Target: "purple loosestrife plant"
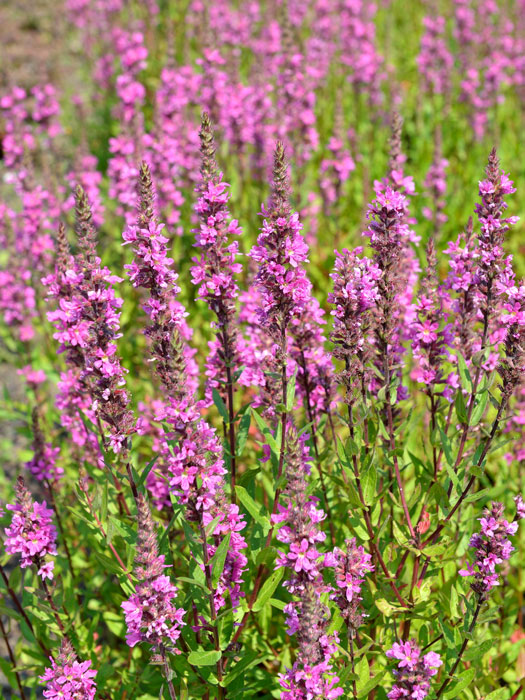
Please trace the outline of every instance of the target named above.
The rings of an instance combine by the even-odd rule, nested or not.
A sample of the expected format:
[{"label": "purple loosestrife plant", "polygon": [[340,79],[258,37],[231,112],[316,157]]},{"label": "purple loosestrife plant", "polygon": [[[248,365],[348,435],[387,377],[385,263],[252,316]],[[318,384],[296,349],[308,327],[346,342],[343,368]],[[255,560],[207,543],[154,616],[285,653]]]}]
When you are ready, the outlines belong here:
[{"label": "purple loosestrife plant", "polygon": [[65,637],[62,641],[60,652],[56,660],[51,657],[51,667],[47,668],[39,680],[46,685],[42,695],[49,700],[94,700],[97,688],[95,680],[97,673],[91,666],[91,661],[79,661],[69,640]]},{"label": "purple loosestrife plant", "polygon": [[228,187],[217,167],[212,126],[208,114],[203,114],[200,132],[201,150],[201,181],[198,200],[195,209],[200,221],[200,228],[195,230],[196,238],[195,247],[201,250],[200,258],[193,258],[194,265],[191,270],[192,282],[198,286],[198,297],[205,300],[215,317],[216,338],[209,343],[210,353],[207,362],[207,394],[216,389],[225,397],[228,413],[228,432],[230,452],[229,458],[231,475],[231,497],[235,501],[236,465],[235,409],[234,404],[235,379],[240,365],[238,341],[237,316],[235,304],[239,291],[235,276],[242,271],[242,266],[235,261],[238,254],[238,241],[229,242],[229,236],[241,234],[237,220],[230,218],[228,207],[229,194]]},{"label": "purple loosestrife plant", "polygon": [[217,388],[225,384],[229,393],[239,360],[237,346],[237,330],[235,301],[239,292],[235,276],[241,272],[242,266],[235,261],[238,254],[238,241],[229,242],[229,236],[241,234],[241,230],[236,219],[230,219],[228,208],[229,193],[228,186],[219,170],[215,159],[215,148],[212,127],[208,115],[203,114],[200,132],[201,146],[201,183],[198,189],[199,196],[195,209],[200,221],[200,227],[195,230],[196,238],[195,247],[201,250],[200,258],[193,258],[194,264],[191,271],[193,284],[198,285],[198,298],[204,299],[216,317],[217,339],[210,344],[211,354],[207,364],[208,386]]},{"label": "purple loosestrife plant", "polygon": [[[421,290],[416,302],[416,318],[411,328],[413,357],[416,365],[412,373],[412,377],[427,388],[431,403],[435,400],[436,386],[448,382],[443,373],[443,365],[453,339],[443,308],[442,300],[438,293],[437,262],[433,238],[430,239],[427,248],[427,265],[421,285]],[[443,390],[444,395],[450,397],[450,390],[448,386]]]},{"label": "purple loosestrife plant", "polygon": [[443,252],[449,256],[449,271],[446,279],[440,288],[439,292],[447,306],[452,312],[454,340],[457,349],[460,349],[467,362],[470,362],[473,355],[477,336],[475,327],[480,307],[480,299],[475,280],[475,273],[477,256],[475,250],[475,238],[473,234],[473,222],[471,217],[466,227],[465,232],[459,235],[455,242],[451,241]]},{"label": "purple loosestrife plant", "polygon": [[422,700],[427,697],[431,686],[430,679],[436,675],[443,662],[438,654],[434,652],[428,652],[424,656],[415,641],[411,640],[399,643],[394,643],[391,649],[386,652],[386,657],[398,660],[398,665],[394,672],[396,682],[386,696],[391,700],[398,700],[404,698],[413,698],[417,700]]},{"label": "purple loosestrife plant", "polygon": [[485,509],[483,517],[479,519],[481,524],[481,532],[473,535],[470,541],[470,547],[475,549],[474,564],[467,564],[467,568],[460,571],[461,576],[474,577],[471,586],[480,601],[485,600],[493,587],[499,585],[499,575],[495,567],[508,560],[514,549],[508,537],[517,533],[518,525],[517,520],[510,523],[503,518],[504,506],[500,503],[493,503],[490,507]]},{"label": "purple loosestrife plant", "polygon": [[387,185],[384,190],[377,193],[376,198],[369,206],[368,215],[369,224],[365,234],[370,238],[370,245],[374,253],[373,261],[382,274],[378,280],[377,317],[375,328],[375,346],[379,359],[378,366],[384,377],[384,386],[389,387],[403,350],[397,330],[399,320],[399,309],[398,300],[404,289],[405,281],[401,266],[405,247],[410,235],[410,230],[406,220],[408,208],[408,202],[405,196]]},{"label": "purple loosestrife plant", "polygon": [[483,297],[481,309],[483,315],[484,327],[481,349],[483,349],[491,316],[495,309],[495,297],[505,292],[509,286],[513,286],[514,275],[510,266],[511,258],[505,256],[503,245],[505,235],[509,228],[518,221],[518,217],[505,217],[504,213],[508,206],[505,200],[506,195],[514,193],[516,189],[505,173],[499,169],[499,160],[494,148],[490,154],[486,171],[486,178],[479,183],[479,194],[482,201],[476,205],[476,212],[480,225],[480,232],[478,236],[478,265],[476,275],[476,283]]},{"label": "purple loosestrife plant", "polygon": [[193,359],[194,352],[186,345],[182,346],[183,341],[191,337],[191,332],[186,323],[187,312],[177,298],[180,289],[177,283],[178,276],[173,269],[173,260],[168,257],[167,245],[168,239],[163,233],[164,225],[157,220],[154,208],[155,194],[149,166],[144,162],[140,166],[139,181],[139,212],[136,224],[128,226],[123,233],[124,245],[129,244],[133,247],[134,258],[131,264],[125,265],[133,287],[147,289],[148,297],[143,303],[143,308],[150,321],[144,332],[150,343],[151,362],[159,379],[170,395],[176,391],[177,382],[182,369],[176,366],[181,354],[185,362],[184,371],[188,374],[187,383],[190,390],[194,386],[190,379],[196,376],[198,370]]},{"label": "purple loosestrife plant", "polygon": [[260,292],[262,306],[259,317],[261,325],[265,328],[274,341],[279,362],[284,365],[287,351],[287,331],[293,317],[299,315],[308,301],[310,286],[302,263],[307,261],[308,248],[300,232],[302,228],[297,213],[292,212],[289,201],[289,182],[283,144],[278,143],[274,155],[274,166],[271,198],[268,210],[262,209],[265,219],[256,243],[249,255],[259,266],[255,283]]},{"label": "purple loosestrife plant", "polygon": [[293,667],[281,676],[280,682],[284,690],[280,697],[304,699],[320,696],[332,698],[339,697],[343,691],[336,686],[339,680],[332,670],[331,658],[335,652],[338,639],[337,634],[329,635],[325,632],[329,622],[328,609],[321,603],[321,594],[328,590],[323,581],[322,568],[333,563],[331,558],[322,555],[318,548],[319,543],[324,541],[326,536],[318,525],[327,517],[323,510],[317,507],[317,499],[308,494],[309,456],[306,447],[293,427],[289,427],[286,435],[285,474],[287,483],[282,495],[285,504],[278,503],[278,513],[272,517],[273,523],[281,524],[276,536],[279,541],[288,545],[288,552],[280,552],[275,564],[290,569],[290,576],[284,585],[297,598],[285,606],[289,634],[297,634],[298,656]]},{"label": "purple loosestrife plant", "polygon": [[343,688],[337,686],[339,680],[332,667],[331,658],[335,652],[338,640],[337,633],[330,635],[326,633],[329,621],[328,609],[324,606],[314,585],[307,583],[301,592],[300,600],[294,611],[293,630],[297,636],[298,650],[297,659],[293,667],[278,677],[282,688],[281,697],[285,700],[311,700],[315,698],[325,698],[329,700],[342,696],[344,692]]},{"label": "purple loosestrife plant", "polygon": [[155,483],[156,493],[163,492],[162,480],[167,481],[170,490],[184,509],[187,519],[196,524],[201,536],[206,539],[205,530],[213,522],[214,526],[210,534],[215,538],[215,544],[205,546],[210,558],[223,538],[230,537],[230,545],[221,577],[212,594],[214,608],[218,610],[226,604],[226,595],[230,596],[234,609],[239,603],[241,582],[246,560],[243,550],[247,545],[240,532],[246,526],[236,504],[228,504],[225,493],[225,470],[222,448],[215,431],[201,416],[202,402],[198,402],[193,395],[194,385],[187,373],[186,362],[192,355],[185,347],[181,337],[184,330],[186,311],[175,295],[180,291],[176,283],[177,278],[171,267],[172,261],[166,257],[165,241],[153,212],[153,185],[148,167],[143,164],[139,181],[140,207],[138,227],[125,230],[124,239],[133,245],[135,260],[128,268],[134,286],[147,288],[150,296],[143,307],[151,322],[145,331],[151,342],[150,348],[158,375],[166,394],[167,401],[161,406],[157,418],[166,422],[168,430],[160,445],[165,471]]},{"label": "purple loosestrife plant", "polygon": [[334,345],[334,356],[344,362],[344,369],[340,372],[339,377],[345,387],[347,402],[352,403],[356,391],[360,394],[371,377],[367,366],[371,351],[369,338],[373,330],[375,320],[374,309],[379,297],[378,281],[381,276],[380,268],[371,260],[360,257],[363,249],[357,248],[353,252],[345,249],[340,253],[336,252],[335,268],[331,275],[334,290],[328,294],[328,302],[334,306],[330,314],[334,317],[332,332],[330,338]]},{"label": "purple loosestrife plant", "polygon": [[126,601],[122,603],[127,627],[127,642],[130,648],[141,642],[149,643],[153,649],[162,653],[167,650],[173,653],[180,653],[177,644],[184,621],[185,609],[176,607],[173,602],[177,594],[177,588],[164,572],[168,566],[164,564],[164,556],[159,554],[158,549],[156,530],[147,501],[140,493],[137,502],[138,537],[134,569],[138,582],[135,593]]},{"label": "purple loosestrife plant", "polygon": [[16,504],[6,506],[13,514],[10,526],[5,529],[6,540],[5,545],[7,554],[21,554],[21,568],[25,568],[35,565],[38,575],[42,580],[53,579],[54,561],[48,557],[53,557],[57,554],[56,543],[56,529],[53,523],[53,512],[46,507],[46,502],[39,503],[32,498],[24,483],[23,479],[19,477],[15,486]]},{"label": "purple loosestrife plant", "polygon": [[[472,221],[457,239],[468,213],[483,133],[513,154],[525,93],[525,1],[457,0],[447,21],[428,10],[419,40],[399,43],[414,26],[412,13],[392,13],[391,1],[340,0],[245,2],[189,0],[186,8],[157,0],[67,0],[67,14],[53,35],[59,70],[33,84],[48,62],[25,61],[20,81],[18,52],[30,35],[37,45],[46,32],[22,32],[7,50],[7,73],[0,88],[0,354],[6,366],[0,409],[5,460],[4,491],[19,468],[45,496],[49,508],[24,492],[0,517],[5,547],[0,562],[0,637],[2,678],[22,700],[35,696],[40,676],[46,698],[164,697],[215,700],[274,696],[299,700],[474,697],[519,698],[523,615],[520,603],[519,539],[502,511],[523,488],[520,469],[525,461],[525,296],[516,217],[523,176],[511,182],[492,151]],[[293,160],[289,173],[281,143],[275,149],[270,197],[254,237],[254,214],[265,193],[275,140],[285,142]],[[380,162],[390,114],[394,115],[386,178]],[[81,43],[87,58],[80,79],[68,53]],[[76,183],[76,238],[69,249],[61,221],[73,221]],[[45,322],[42,275],[53,305]],[[402,151],[400,111],[407,120],[406,156]],[[223,178],[216,163],[211,123],[202,110],[213,120]],[[33,406],[36,414],[32,434],[24,419]],[[479,503],[490,504],[478,532]],[[515,497],[517,518],[525,515],[523,497]],[[475,522],[470,555],[462,553]],[[367,221],[362,225],[364,203],[372,200]],[[239,264],[257,237],[245,269]],[[415,250],[422,234],[428,255]],[[356,235],[367,227],[362,250]]]},{"label": "purple loosestrife plant", "polygon": [[372,558],[370,554],[366,553],[363,547],[357,544],[355,538],[346,540],[344,549],[335,548],[333,553],[335,561],[335,571],[336,585],[340,592],[334,598],[341,611],[342,616],[347,626],[349,639],[355,637],[357,631],[366,615],[361,608],[362,597],[361,591],[365,575],[375,570],[371,562]]},{"label": "purple loosestrife plant", "polygon": [[49,288],[48,296],[57,300],[59,308],[48,313],[48,319],[55,325],[56,331],[54,337],[59,341],[61,352],[67,351],[67,363],[79,370],[78,378],[93,399],[91,408],[109,433],[106,439],[115,453],[128,450],[128,437],[133,432],[134,417],[128,406],[129,396],[125,386],[125,371],[122,366],[115,340],[120,337],[120,309],[123,301],[115,296],[113,283],[122,281],[103,266],[96,254],[96,236],[89,204],[81,188],[77,188],[76,197],[77,234],[79,241],[80,252],[75,259],[61,261],[55,274],[44,281]]},{"label": "purple loosestrife plant", "polygon": [[46,442],[40,423],[38,409],[33,409],[33,418],[32,422],[33,428],[33,457],[30,461],[26,463],[26,467],[37,480],[42,482],[46,482],[56,487],[63,476],[64,470],[57,462],[57,458],[60,452],[60,448],[54,446],[50,443]]}]

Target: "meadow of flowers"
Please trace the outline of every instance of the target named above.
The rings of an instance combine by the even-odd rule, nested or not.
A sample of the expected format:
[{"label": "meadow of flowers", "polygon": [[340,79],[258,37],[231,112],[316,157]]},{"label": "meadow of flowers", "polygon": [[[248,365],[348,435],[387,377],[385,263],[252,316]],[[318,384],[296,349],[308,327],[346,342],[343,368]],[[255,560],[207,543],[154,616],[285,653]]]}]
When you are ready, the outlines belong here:
[{"label": "meadow of flowers", "polygon": [[522,243],[525,176],[521,143],[525,117],[525,1],[517,0],[66,0],[48,6],[60,29],[59,64],[46,81],[13,82],[7,65],[0,87],[0,350],[2,360],[0,510],[0,678],[4,698],[78,700],[281,698],[285,700],[364,699],[518,700],[525,697],[525,572],[523,567],[525,502],[525,248]]}]

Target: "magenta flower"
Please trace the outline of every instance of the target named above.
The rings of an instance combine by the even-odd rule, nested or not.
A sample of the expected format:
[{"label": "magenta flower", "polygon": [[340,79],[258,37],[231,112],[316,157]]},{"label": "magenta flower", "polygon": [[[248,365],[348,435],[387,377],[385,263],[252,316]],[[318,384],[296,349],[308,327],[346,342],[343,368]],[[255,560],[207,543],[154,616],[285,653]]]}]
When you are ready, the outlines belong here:
[{"label": "magenta flower", "polygon": [[57,552],[56,543],[56,529],[52,520],[54,512],[46,507],[46,502],[39,503],[33,500],[20,476],[15,486],[16,504],[5,507],[13,513],[11,525],[5,529],[5,546],[7,554],[21,554],[21,560],[20,567],[26,568],[32,565],[36,565],[38,575],[43,579],[53,579],[54,562],[44,560],[48,556],[55,556]]},{"label": "magenta flower", "polygon": [[420,54],[417,58],[418,67],[423,79],[424,86],[429,91],[439,94],[447,93],[450,88],[450,79],[451,71],[454,61],[453,57],[447,46],[445,35],[445,18],[440,16],[434,17],[426,16],[423,20],[425,31],[422,37]]},{"label": "magenta flower", "polygon": [[411,640],[404,642],[394,643],[391,649],[386,652],[386,657],[398,660],[398,667],[393,672],[397,680],[387,695],[390,700],[396,700],[400,698],[414,698],[418,700],[422,700],[427,696],[430,689],[430,679],[437,674],[437,670],[442,664],[440,656],[434,652],[429,652],[423,656],[415,641]]},{"label": "magenta flower", "polygon": [[139,582],[136,587],[136,592],[127,600],[120,606],[124,609],[127,628],[126,640],[130,648],[143,641],[148,642],[154,649],[167,648],[174,653],[180,653],[175,647],[183,625],[185,612],[183,608],[176,608],[173,602],[178,590],[163,572],[167,567],[164,563],[164,555],[159,555],[155,527],[147,502],[140,493],[137,500],[138,514],[138,540],[135,561],[135,572]]},{"label": "magenta flower", "polygon": [[279,681],[282,688],[281,698],[291,700],[311,700],[315,698],[337,698],[343,694],[343,689],[337,686],[339,679],[332,668],[331,659],[336,650],[336,644],[340,641],[336,633],[327,636],[326,631],[329,621],[328,609],[322,604],[314,584],[308,583],[301,592],[299,601],[286,606],[285,611],[288,615],[289,633],[297,633],[298,647],[297,659],[292,668],[279,675]]},{"label": "magenta flower", "polygon": [[473,535],[470,541],[470,546],[476,550],[473,564],[468,564],[466,569],[460,570],[460,576],[475,578],[470,587],[478,594],[481,601],[486,598],[490,589],[499,584],[499,576],[496,570],[496,566],[509,559],[514,550],[507,536],[515,534],[518,528],[518,522],[514,521],[510,523],[503,518],[504,505],[498,503],[493,503],[490,508],[485,509],[484,516],[479,519],[481,524],[481,532]]},{"label": "magenta flower", "polygon": [[315,568],[315,561],[319,558],[319,553],[315,548],[311,548],[307,539],[305,538],[298,544],[293,542],[290,546],[290,550],[288,554],[288,562],[279,560],[276,563],[280,565],[290,565],[297,574],[302,571],[309,572]]},{"label": "magenta flower", "polygon": [[260,322],[275,341],[282,347],[291,318],[300,314],[308,300],[310,289],[310,285],[303,267],[300,263],[307,262],[308,248],[300,232],[302,228],[297,213],[292,213],[288,200],[288,177],[283,145],[278,143],[275,151],[274,166],[274,178],[272,186],[272,197],[268,211],[263,212],[266,217],[256,245],[251,249],[250,256],[259,266],[255,283],[261,296]]},{"label": "magenta flower", "polygon": [[91,668],[91,660],[80,662],[77,658],[72,646],[65,638],[62,642],[61,650],[56,661],[51,657],[51,667],[46,669],[43,675],[39,677],[40,682],[47,684],[42,696],[50,700],[94,700],[96,691],[95,679],[97,672]]},{"label": "magenta flower", "polygon": [[[148,294],[142,306],[150,321],[145,331],[150,343],[151,358],[156,373],[170,395],[175,391],[179,373],[176,344],[189,339],[192,333],[186,322],[187,313],[177,298],[180,288],[177,283],[178,275],[173,269],[173,260],[169,257],[167,248],[168,238],[163,235],[164,224],[159,223],[154,210],[155,194],[149,166],[144,162],[140,166],[139,185],[139,213],[136,223],[128,226],[123,233],[124,245],[129,244],[133,247],[134,258],[132,263],[125,265],[133,287],[146,289]],[[196,388],[196,377],[198,369],[193,359],[194,351],[185,345],[181,350],[186,367],[187,387]]]},{"label": "magenta flower", "polygon": [[364,547],[356,545],[356,540],[353,538],[345,541],[345,550],[335,547],[333,554],[335,572],[336,586],[340,591],[339,595],[335,596],[335,600],[348,627],[349,634],[352,638],[365,616],[360,610],[360,604],[362,600],[361,591],[364,580],[364,576],[374,570],[371,555],[365,552]]},{"label": "magenta flower", "polygon": [[208,115],[203,114],[200,133],[202,162],[201,167],[201,184],[198,190],[199,196],[195,209],[200,221],[200,228],[195,230],[195,245],[201,252],[200,258],[193,258],[194,265],[191,269],[192,282],[198,286],[198,298],[204,299],[216,318],[217,339],[210,345],[211,353],[207,361],[207,389],[209,395],[212,388],[222,387],[226,383],[232,385],[232,375],[239,364],[235,301],[239,292],[235,276],[242,271],[242,265],[235,260],[238,255],[238,241],[229,242],[229,236],[242,234],[236,219],[230,219],[228,207],[229,194],[228,189],[229,185],[223,181],[215,160],[215,150],[212,127]]},{"label": "magenta flower", "polygon": [[70,257],[63,230],[61,234],[59,258],[55,274],[45,278],[43,282],[48,288],[48,297],[57,299],[58,309],[48,312],[48,318],[54,325],[57,332],[53,335],[60,343],[60,352],[66,352],[67,363],[74,369],[75,377],[90,394],[92,401],[90,408],[103,422],[109,433],[107,440],[115,454],[127,449],[127,441],[134,428],[134,418],[129,406],[130,397],[125,387],[125,370],[122,366],[115,342],[120,336],[120,311],[123,301],[116,297],[113,284],[121,280],[101,265],[96,253],[96,233],[93,225],[90,207],[83,190],[79,187],[76,191],[77,230],[81,252],[76,258]]}]

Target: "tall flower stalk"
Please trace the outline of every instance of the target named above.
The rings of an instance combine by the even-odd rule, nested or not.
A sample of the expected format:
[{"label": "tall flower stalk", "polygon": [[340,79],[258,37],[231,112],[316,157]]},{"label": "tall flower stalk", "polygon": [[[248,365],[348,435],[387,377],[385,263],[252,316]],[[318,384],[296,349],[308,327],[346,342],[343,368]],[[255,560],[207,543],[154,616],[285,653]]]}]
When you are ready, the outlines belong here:
[{"label": "tall flower stalk", "polygon": [[[142,305],[150,321],[145,331],[150,340],[150,351],[166,396],[166,402],[160,406],[156,418],[166,422],[167,430],[161,444],[161,452],[165,466],[163,478],[167,479],[170,491],[183,509],[187,520],[195,524],[202,546],[204,572],[207,582],[210,611],[210,624],[205,624],[212,637],[215,650],[220,651],[217,621],[219,610],[226,605],[229,597],[233,609],[237,609],[241,594],[240,585],[247,560],[243,552],[247,545],[241,533],[245,523],[237,505],[226,500],[225,468],[221,445],[215,431],[201,415],[203,404],[194,397],[194,386],[187,372],[187,358],[192,355],[186,351],[181,335],[186,313],[176,296],[180,290],[176,283],[177,277],[172,268],[173,261],[167,257],[166,240],[154,212],[154,191],[149,168],[143,163],[139,182],[140,204],[137,225],[128,226],[124,233],[124,241],[133,247],[134,261],[127,266],[133,286],[146,289],[149,295]],[[213,567],[211,560],[218,547],[226,537],[229,544],[222,571],[216,584],[212,582]],[[222,657],[216,663],[218,679],[222,679]]]},{"label": "tall flower stalk", "polygon": [[101,265],[101,261],[96,252],[96,231],[93,225],[90,206],[82,188],[76,187],[76,231],[78,239],[79,251],[76,257],[62,255],[54,275],[47,277],[44,281],[48,288],[48,297],[56,299],[58,308],[48,313],[48,318],[54,325],[56,330],[54,337],[60,342],[60,351],[65,352],[68,365],[77,369],[82,387],[90,394],[93,403],[91,407],[104,429],[102,437],[116,453],[127,453],[129,446],[128,441],[134,426],[133,412],[128,408],[130,399],[125,386],[125,372],[118,354],[116,341],[120,336],[120,309],[123,301],[115,296],[113,285],[121,280]]},{"label": "tall flower stalk", "polygon": [[229,456],[231,475],[231,497],[235,501],[236,467],[236,452],[234,390],[240,364],[238,344],[237,315],[235,303],[239,290],[234,276],[243,269],[235,260],[239,250],[237,241],[229,243],[228,236],[241,234],[241,230],[236,219],[230,220],[228,208],[228,186],[218,168],[215,157],[215,147],[212,126],[207,113],[202,116],[200,133],[201,151],[201,182],[198,189],[199,197],[195,208],[200,220],[200,228],[196,230],[196,246],[201,252],[200,258],[194,258],[194,265],[191,271],[193,283],[198,285],[198,297],[205,300],[215,316],[216,339],[210,343],[210,355],[207,361],[207,392],[215,388],[225,395],[228,414],[228,424],[227,429],[230,452]]},{"label": "tall flower stalk", "polygon": [[128,600],[122,603],[127,627],[127,644],[132,647],[141,642],[147,642],[161,656],[171,697],[176,697],[168,667],[166,652],[180,653],[177,646],[184,620],[185,610],[174,605],[177,589],[163,570],[170,567],[164,564],[164,556],[159,554],[155,526],[146,499],[140,493],[137,500],[138,539],[135,560],[135,575],[139,582],[135,591]]}]

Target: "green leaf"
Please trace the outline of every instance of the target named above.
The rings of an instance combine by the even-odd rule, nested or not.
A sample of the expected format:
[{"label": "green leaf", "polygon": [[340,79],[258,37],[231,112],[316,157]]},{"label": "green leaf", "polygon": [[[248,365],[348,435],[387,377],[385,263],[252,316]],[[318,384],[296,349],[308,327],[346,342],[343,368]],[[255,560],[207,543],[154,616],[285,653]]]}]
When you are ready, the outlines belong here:
[{"label": "green leaf", "polygon": [[459,421],[462,425],[466,425],[468,423],[467,410],[464,399],[462,391],[458,391],[456,394],[455,405],[457,417]]},{"label": "green leaf", "polygon": [[375,603],[376,607],[380,610],[381,613],[387,617],[389,617],[398,610],[393,606],[385,599],[381,598],[376,600]]},{"label": "green leaf", "polygon": [[408,536],[404,533],[400,526],[397,524],[396,520],[393,520],[392,527],[394,538],[399,545],[405,548],[409,540]]},{"label": "green leaf", "polygon": [[446,545],[440,544],[436,544],[434,545],[430,545],[424,548],[422,551],[424,555],[430,558],[443,554],[447,549]]},{"label": "green leaf", "polygon": [[443,451],[445,455],[446,461],[448,465],[452,466],[454,461],[450,445],[448,438],[440,426],[439,430],[440,434],[442,443]]},{"label": "green leaf", "polygon": [[289,379],[287,383],[286,400],[286,411],[291,412],[294,406],[296,382],[296,371],[293,376]]},{"label": "green leaf", "polygon": [[480,422],[483,417],[488,401],[489,396],[488,392],[484,392],[480,397],[477,402],[473,410],[470,423],[471,426],[476,426]]},{"label": "green leaf", "polygon": [[355,672],[358,676],[357,689],[359,692],[363,686],[369,681],[370,677],[370,672],[368,662],[366,656],[367,655],[363,655],[359,661],[355,666]]},{"label": "green leaf", "polygon": [[192,651],[188,656],[188,662],[193,666],[199,667],[204,666],[209,666],[214,665],[220,660],[221,656],[221,651],[217,650],[204,651],[202,650],[198,650],[196,651]]},{"label": "green leaf", "polygon": [[227,408],[219,392],[216,388],[212,388],[212,393],[213,401],[219,412],[223,420],[227,424],[229,424],[229,417]]},{"label": "green leaf", "polygon": [[208,594],[210,593],[210,591],[204,583],[194,578],[187,577],[183,576],[179,577],[177,577],[176,581],[180,581],[191,584],[192,585],[198,586],[200,588]]},{"label": "green leaf", "polygon": [[490,490],[490,489],[486,488],[481,490],[474,493],[470,493],[465,497],[464,502],[474,502],[485,497],[489,494]]},{"label": "green leaf", "polygon": [[466,660],[478,660],[492,648],[495,642],[495,639],[488,639],[479,644],[470,646],[464,654],[463,658]]},{"label": "green leaf", "polygon": [[189,525],[184,518],[180,521],[184,531],[186,541],[189,546],[192,557],[202,562],[202,548],[200,544],[196,538],[194,533],[192,529]]},{"label": "green leaf", "polygon": [[456,698],[461,691],[470,686],[475,677],[476,673],[476,669],[470,669],[459,675],[457,681],[454,686],[445,691],[444,696],[446,698]]},{"label": "green leaf", "polygon": [[251,412],[257,424],[267,443],[270,447],[274,453],[279,454],[280,448],[269,427],[264,420],[256,411],[252,410]]},{"label": "green leaf", "polygon": [[456,647],[456,642],[454,632],[454,630],[450,628],[450,626],[446,624],[444,620],[440,616],[439,623],[444,636],[445,641],[448,647],[452,649]]},{"label": "green leaf", "polygon": [[221,684],[223,687],[227,687],[233,681],[252,666],[257,663],[264,660],[264,656],[259,652],[249,652],[243,653],[242,657],[233,667],[223,680]]},{"label": "green leaf", "polygon": [[272,597],[284,574],[284,568],[279,568],[271,574],[271,576],[267,579],[262,587],[256,600],[252,608],[253,611],[256,612],[262,609],[268,600]]},{"label": "green leaf", "polygon": [[178,513],[174,513],[170,521],[161,536],[159,542],[159,548],[161,551],[164,543],[164,542],[168,536],[170,530],[178,516]]},{"label": "green leaf", "polygon": [[156,462],[158,458],[157,454],[148,464],[144,469],[141,474],[139,479],[137,482],[137,488],[141,488],[145,482],[148,476]]},{"label": "green leaf", "polygon": [[359,700],[362,698],[368,698],[370,691],[374,689],[381,681],[386,672],[385,671],[381,671],[368,681],[358,692],[358,696]]},{"label": "green leaf", "polygon": [[214,587],[216,586],[224,569],[225,561],[229,548],[231,536],[229,532],[226,537],[224,537],[210,561],[210,564],[212,568],[212,582]]},{"label": "green leaf", "polygon": [[251,423],[251,415],[250,411],[246,411],[240,420],[237,432],[236,449],[236,456],[241,457],[248,439],[249,431]]},{"label": "green leaf", "polygon": [[459,352],[457,355],[458,371],[460,378],[461,385],[464,390],[470,393],[472,390],[473,385],[471,376],[469,371],[465,360]]},{"label": "green leaf", "polygon": [[263,506],[256,503],[256,502],[244,487],[238,485],[235,487],[237,498],[251,516],[263,529],[265,535],[270,531],[270,520],[262,511],[264,510]]},{"label": "green leaf", "polygon": [[508,690],[504,688],[499,688],[485,696],[485,700],[505,700],[508,696]]},{"label": "green leaf", "polygon": [[450,478],[458,494],[461,493],[462,489],[457,475],[453,468],[446,462],[444,465],[448,475]]},{"label": "green leaf", "polygon": [[376,468],[370,464],[369,468],[364,471],[361,476],[361,481],[364,503],[368,506],[373,505],[376,494],[377,472]]}]

